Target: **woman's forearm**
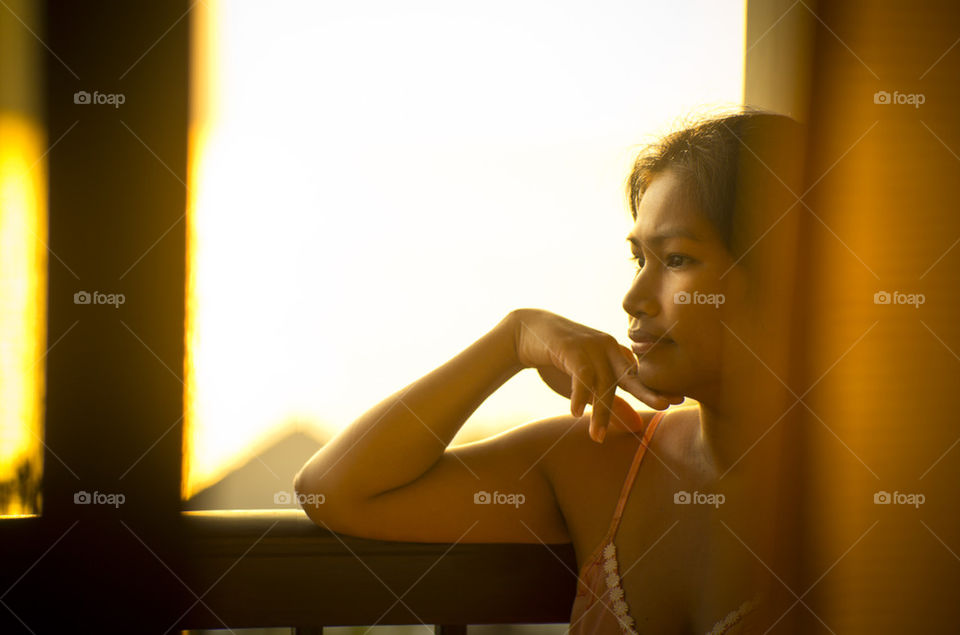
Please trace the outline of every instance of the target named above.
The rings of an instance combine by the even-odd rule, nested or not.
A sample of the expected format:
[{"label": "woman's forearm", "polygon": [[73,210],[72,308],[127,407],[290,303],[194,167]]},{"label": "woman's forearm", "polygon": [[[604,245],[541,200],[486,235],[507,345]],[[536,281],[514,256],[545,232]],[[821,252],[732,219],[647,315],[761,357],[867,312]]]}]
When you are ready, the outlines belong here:
[{"label": "woman's forearm", "polygon": [[414,481],[436,463],[463,424],[484,400],[523,368],[517,359],[514,341],[514,313],[511,313],[492,329],[456,356],[418,380],[383,400],[337,434],[308,461],[297,475],[295,487],[299,493],[324,492],[328,502],[368,498]]}]

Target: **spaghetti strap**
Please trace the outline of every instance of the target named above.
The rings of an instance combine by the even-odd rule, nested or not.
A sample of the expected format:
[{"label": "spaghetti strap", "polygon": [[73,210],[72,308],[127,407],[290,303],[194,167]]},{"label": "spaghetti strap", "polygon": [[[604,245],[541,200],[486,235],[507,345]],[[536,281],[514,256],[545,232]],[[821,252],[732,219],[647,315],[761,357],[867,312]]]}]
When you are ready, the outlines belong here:
[{"label": "spaghetti strap", "polygon": [[619,526],[620,520],[634,480],[645,452],[653,435],[665,412],[666,411],[658,411],[654,416],[645,431],[640,445],[635,454],[628,474],[623,485],[613,519],[604,542],[613,539]]},{"label": "spaghetti strap", "polygon": [[[666,411],[658,411],[647,426],[640,444],[635,454],[629,471],[621,491],[614,516],[606,534],[590,555],[581,566],[581,578],[583,571],[593,563],[597,563],[601,552],[608,544],[612,544],[613,538],[618,528],[622,513],[636,474],[647,447],[655,431]],[[638,413],[636,418],[642,422]]]}]

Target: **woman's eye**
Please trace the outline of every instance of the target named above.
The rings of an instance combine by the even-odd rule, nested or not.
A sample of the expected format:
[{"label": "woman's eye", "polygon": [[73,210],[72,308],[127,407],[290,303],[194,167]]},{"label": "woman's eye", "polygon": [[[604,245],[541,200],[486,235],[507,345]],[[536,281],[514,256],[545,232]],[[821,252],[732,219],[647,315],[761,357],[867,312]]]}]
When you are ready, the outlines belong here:
[{"label": "woman's eye", "polygon": [[671,254],[667,259],[667,266],[671,266],[670,262],[677,263],[677,267],[678,266],[689,259],[685,256],[677,254]]},{"label": "woman's eye", "polygon": [[[672,254],[667,257],[665,264],[669,267],[678,267],[690,260],[687,256],[676,254]],[[629,260],[634,263],[638,269],[642,268],[644,261],[641,256],[632,256]]]}]

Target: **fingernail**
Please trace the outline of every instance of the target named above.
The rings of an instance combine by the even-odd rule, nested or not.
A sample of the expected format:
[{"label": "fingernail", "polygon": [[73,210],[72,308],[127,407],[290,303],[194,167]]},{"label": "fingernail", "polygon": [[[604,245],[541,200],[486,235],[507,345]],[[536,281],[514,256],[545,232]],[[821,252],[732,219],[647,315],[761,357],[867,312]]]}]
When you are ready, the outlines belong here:
[{"label": "fingernail", "polygon": [[598,442],[601,443],[603,442],[606,434],[606,427],[602,427],[604,428],[601,428],[598,434]]}]

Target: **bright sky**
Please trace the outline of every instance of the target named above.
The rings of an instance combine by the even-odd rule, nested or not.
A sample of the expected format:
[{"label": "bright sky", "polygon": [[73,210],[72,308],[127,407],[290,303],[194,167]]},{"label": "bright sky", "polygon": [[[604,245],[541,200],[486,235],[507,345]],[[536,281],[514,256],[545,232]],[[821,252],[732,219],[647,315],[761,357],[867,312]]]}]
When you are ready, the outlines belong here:
[{"label": "bright sky", "polygon": [[[286,2],[281,5],[207,0],[193,10],[198,48],[194,70],[190,218],[194,307],[188,334],[187,495],[211,483],[248,456],[250,449],[292,426],[316,427],[326,435],[348,424],[377,402],[445,362],[485,333],[514,307],[540,307],[611,333],[625,343],[627,317],[620,305],[632,276],[625,236],[631,228],[623,187],[632,157],[644,142],[696,106],[742,102],[745,1],[609,2]],[[486,436],[531,420],[569,412],[568,404],[528,369],[510,381],[477,410],[453,443]]]}]

